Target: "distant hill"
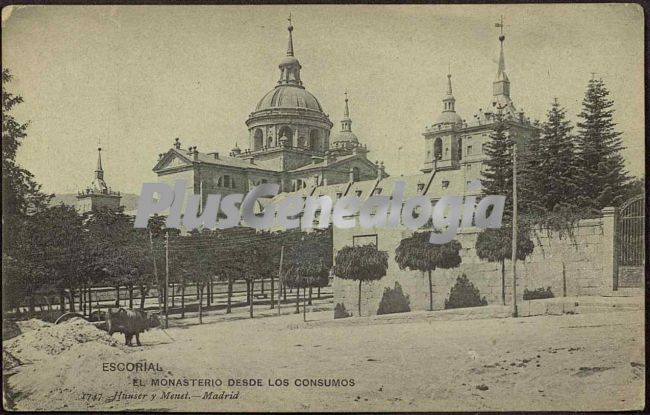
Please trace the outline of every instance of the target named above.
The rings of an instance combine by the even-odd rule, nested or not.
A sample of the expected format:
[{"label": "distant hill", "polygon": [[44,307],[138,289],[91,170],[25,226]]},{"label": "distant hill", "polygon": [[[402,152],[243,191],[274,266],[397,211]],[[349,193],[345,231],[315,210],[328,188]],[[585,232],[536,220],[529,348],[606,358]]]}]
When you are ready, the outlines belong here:
[{"label": "distant hill", "polygon": [[[136,194],[122,193],[121,204],[124,208],[124,212],[132,211],[137,209],[137,203],[140,196]],[[77,200],[77,193],[57,193],[55,197],[53,197],[51,201],[51,205],[55,205],[61,203],[74,206]]]}]

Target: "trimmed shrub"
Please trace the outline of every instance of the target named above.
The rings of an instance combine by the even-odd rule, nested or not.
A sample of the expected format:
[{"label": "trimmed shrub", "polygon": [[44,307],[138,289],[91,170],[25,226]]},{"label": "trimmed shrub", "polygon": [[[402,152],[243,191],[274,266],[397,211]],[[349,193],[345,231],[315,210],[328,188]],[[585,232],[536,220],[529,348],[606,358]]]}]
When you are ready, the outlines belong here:
[{"label": "trimmed shrub", "polygon": [[445,309],[462,308],[469,307],[484,306],[488,304],[485,298],[480,296],[480,291],[470,282],[464,273],[462,276],[458,277],[455,284],[450,291],[449,298],[445,302]]},{"label": "trimmed shrub", "polygon": [[383,296],[380,302],[377,312],[378,315],[383,314],[399,313],[411,311],[410,306],[410,302],[408,294],[405,296],[399,283],[395,282],[394,288],[386,287],[384,290]]},{"label": "trimmed shrub", "polygon": [[340,303],[337,303],[335,307],[334,314],[334,319],[345,318],[350,317],[353,315],[347,311],[344,304]]},{"label": "trimmed shrub", "polygon": [[540,288],[530,291],[528,289],[524,289],[523,300],[530,300],[550,298],[554,298],[554,295],[551,290],[550,286],[545,289],[544,288]]}]

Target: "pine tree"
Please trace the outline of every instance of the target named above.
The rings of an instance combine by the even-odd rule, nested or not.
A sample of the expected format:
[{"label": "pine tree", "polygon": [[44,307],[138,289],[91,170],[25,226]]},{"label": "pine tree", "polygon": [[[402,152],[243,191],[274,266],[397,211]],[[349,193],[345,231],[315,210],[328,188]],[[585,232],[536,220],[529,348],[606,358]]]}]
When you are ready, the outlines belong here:
[{"label": "pine tree", "polygon": [[506,196],[503,218],[503,223],[510,223],[512,215],[512,195],[513,161],[512,152],[514,142],[508,137],[508,126],[501,111],[498,111],[494,116],[494,124],[493,129],[490,135],[490,139],[485,146],[485,152],[488,157],[484,163],[485,169],[482,174],[481,185],[482,183],[483,194],[498,195]]},{"label": "pine tree", "polygon": [[525,158],[522,185],[522,193],[525,204],[524,211],[531,216],[533,222],[541,224],[546,228],[560,231],[568,229],[581,216],[577,207],[576,195],[578,190],[577,179],[577,164],[570,121],[566,120],[566,110],[555,100],[547,113],[547,121],[542,125],[541,134],[534,135],[530,138]]},{"label": "pine tree", "polygon": [[627,172],[624,166],[624,160],[620,153],[623,148],[620,137],[621,133],[615,130],[616,125],[613,121],[613,101],[608,98],[609,92],[606,88],[602,79],[593,79],[589,81],[583,104],[583,111],[578,115],[581,120],[577,125],[579,129],[576,141],[578,171],[579,201],[580,206],[590,211],[591,214],[597,214],[603,207],[620,205],[624,200],[629,180]]},{"label": "pine tree", "polygon": [[[507,134],[508,127],[500,109],[495,115],[493,130],[486,145],[486,153],[488,157],[485,161],[486,168],[481,181],[483,194],[490,195],[502,195],[506,197],[503,215],[503,226],[498,229],[487,229],[478,234],[475,246],[478,257],[491,262],[500,262],[502,273],[502,301],[505,305],[505,260],[511,259],[512,241],[513,185],[513,154],[514,142]],[[518,179],[518,216],[519,222],[517,236],[517,259],[523,260],[534,251],[534,246],[529,236],[528,224],[523,220],[521,208],[528,205],[520,190],[522,187]],[[518,174],[524,171],[522,167],[524,158],[518,157],[517,170]]]}]

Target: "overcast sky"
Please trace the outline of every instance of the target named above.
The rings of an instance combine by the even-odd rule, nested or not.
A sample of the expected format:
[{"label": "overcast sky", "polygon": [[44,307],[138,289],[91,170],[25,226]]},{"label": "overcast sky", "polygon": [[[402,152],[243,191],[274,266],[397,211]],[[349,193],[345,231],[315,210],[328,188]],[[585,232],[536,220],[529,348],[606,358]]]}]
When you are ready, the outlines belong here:
[{"label": "overcast sky", "polygon": [[279,79],[278,63],[286,54],[288,13],[293,14],[295,55],[301,61],[304,86],[316,96],[334,123],[333,134],[339,131],[345,89],[349,91],[353,130],[371,151],[370,160],[384,160],[388,174],[416,174],[423,160],[423,128],[433,123],[441,110],[450,64],[458,113],[467,120],[490,102],[499,44],[495,22],[504,14],[506,25],[505,57],[514,103],[532,118],[543,119],[553,97],[557,97],[575,122],[591,72],[604,79],[615,103],[615,120],[623,134],[628,169],[637,176],[644,172],[643,15],[640,5],[567,5],[349,6],[35,6],[3,10],[3,64],[16,75],[10,91],[23,95],[25,101],[14,113],[22,121],[31,120],[25,144],[19,149],[19,160],[49,192],[74,192],[90,183],[95,168],[97,142],[101,139],[106,182],[115,190],[138,193],[143,182],[156,180],[152,170],[159,153],[167,151],[177,135],[184,146],[195,145],[201,151],[228,153],[237,141],[242,148],[249,146],[245,120],[261,98]]}]

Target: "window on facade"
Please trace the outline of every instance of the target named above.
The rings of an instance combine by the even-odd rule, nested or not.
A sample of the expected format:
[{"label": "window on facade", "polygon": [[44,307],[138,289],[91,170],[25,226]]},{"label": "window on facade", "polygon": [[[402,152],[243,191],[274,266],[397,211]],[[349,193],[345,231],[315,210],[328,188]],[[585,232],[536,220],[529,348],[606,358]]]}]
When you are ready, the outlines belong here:
[{"label": "window on facade", "polygon": [[219,177],[217,181],[217,185],[215,186],[220,187],[224,186],[223,185],[223,182],[222,177]]},{"label": "window on facade", "polygon": [[230,180],[230,176],[228,175],[224,175],[223,178],[223,186],[227,188],[229,188],[231,187]]},{"label": "window on facade", "polygon": [[357,197],[360,197],[362,193],[362,191],[360,190],[358,190],[355,192]]},{"label": "window on facade", "polygon": [[436,159],[440,159],[442,156],[442,141],[440,137],[439,137],[435,139],[434,144],[434,158]]},{"label": "window on facade", "polygon": [[467,164],[467,170],[472,170],[472,164]]},{"label": "window on facade", "polygon": [[253,151],[256,151],[261,149],[263,145],[263,134],[262,130],[258,129],[256,129],[254,133],[253,146]]},{"label": "window on facade", "polygon": [[353,179],[355,182],[360,180],[360,171],[358,167],[354,167],[353,170]]},{"label": "window on facade", "polygon": [[462,138],[459,138],[458,141],[458,160],[462,160]]},{"label": "window on facade", "polygon": [[448,188],[450,183],[448,180],[443,180],[442,183],[442,188]]},{"label": "window on facade", "polygon": [[419,183],[418,182],[417,187],[418,192],[421,192],[424,188],[424,183]]},{"label": "window on facade", "polygon": [[486,146],[485,142],[484,144],[483,142],[481,150],[483,154],[485,154]]},{"label": "window on facade", "polygon": [[469,145],[467,147],[467,154],[468,156],[472,154],[472,147],[473,146]]},{"label": "window on facade", "polygon": [[318,130],[312,130],[310,133],[310,140],[309,145],[311,150],[313,151],[317,151],[321,149],[319,134]]}]

